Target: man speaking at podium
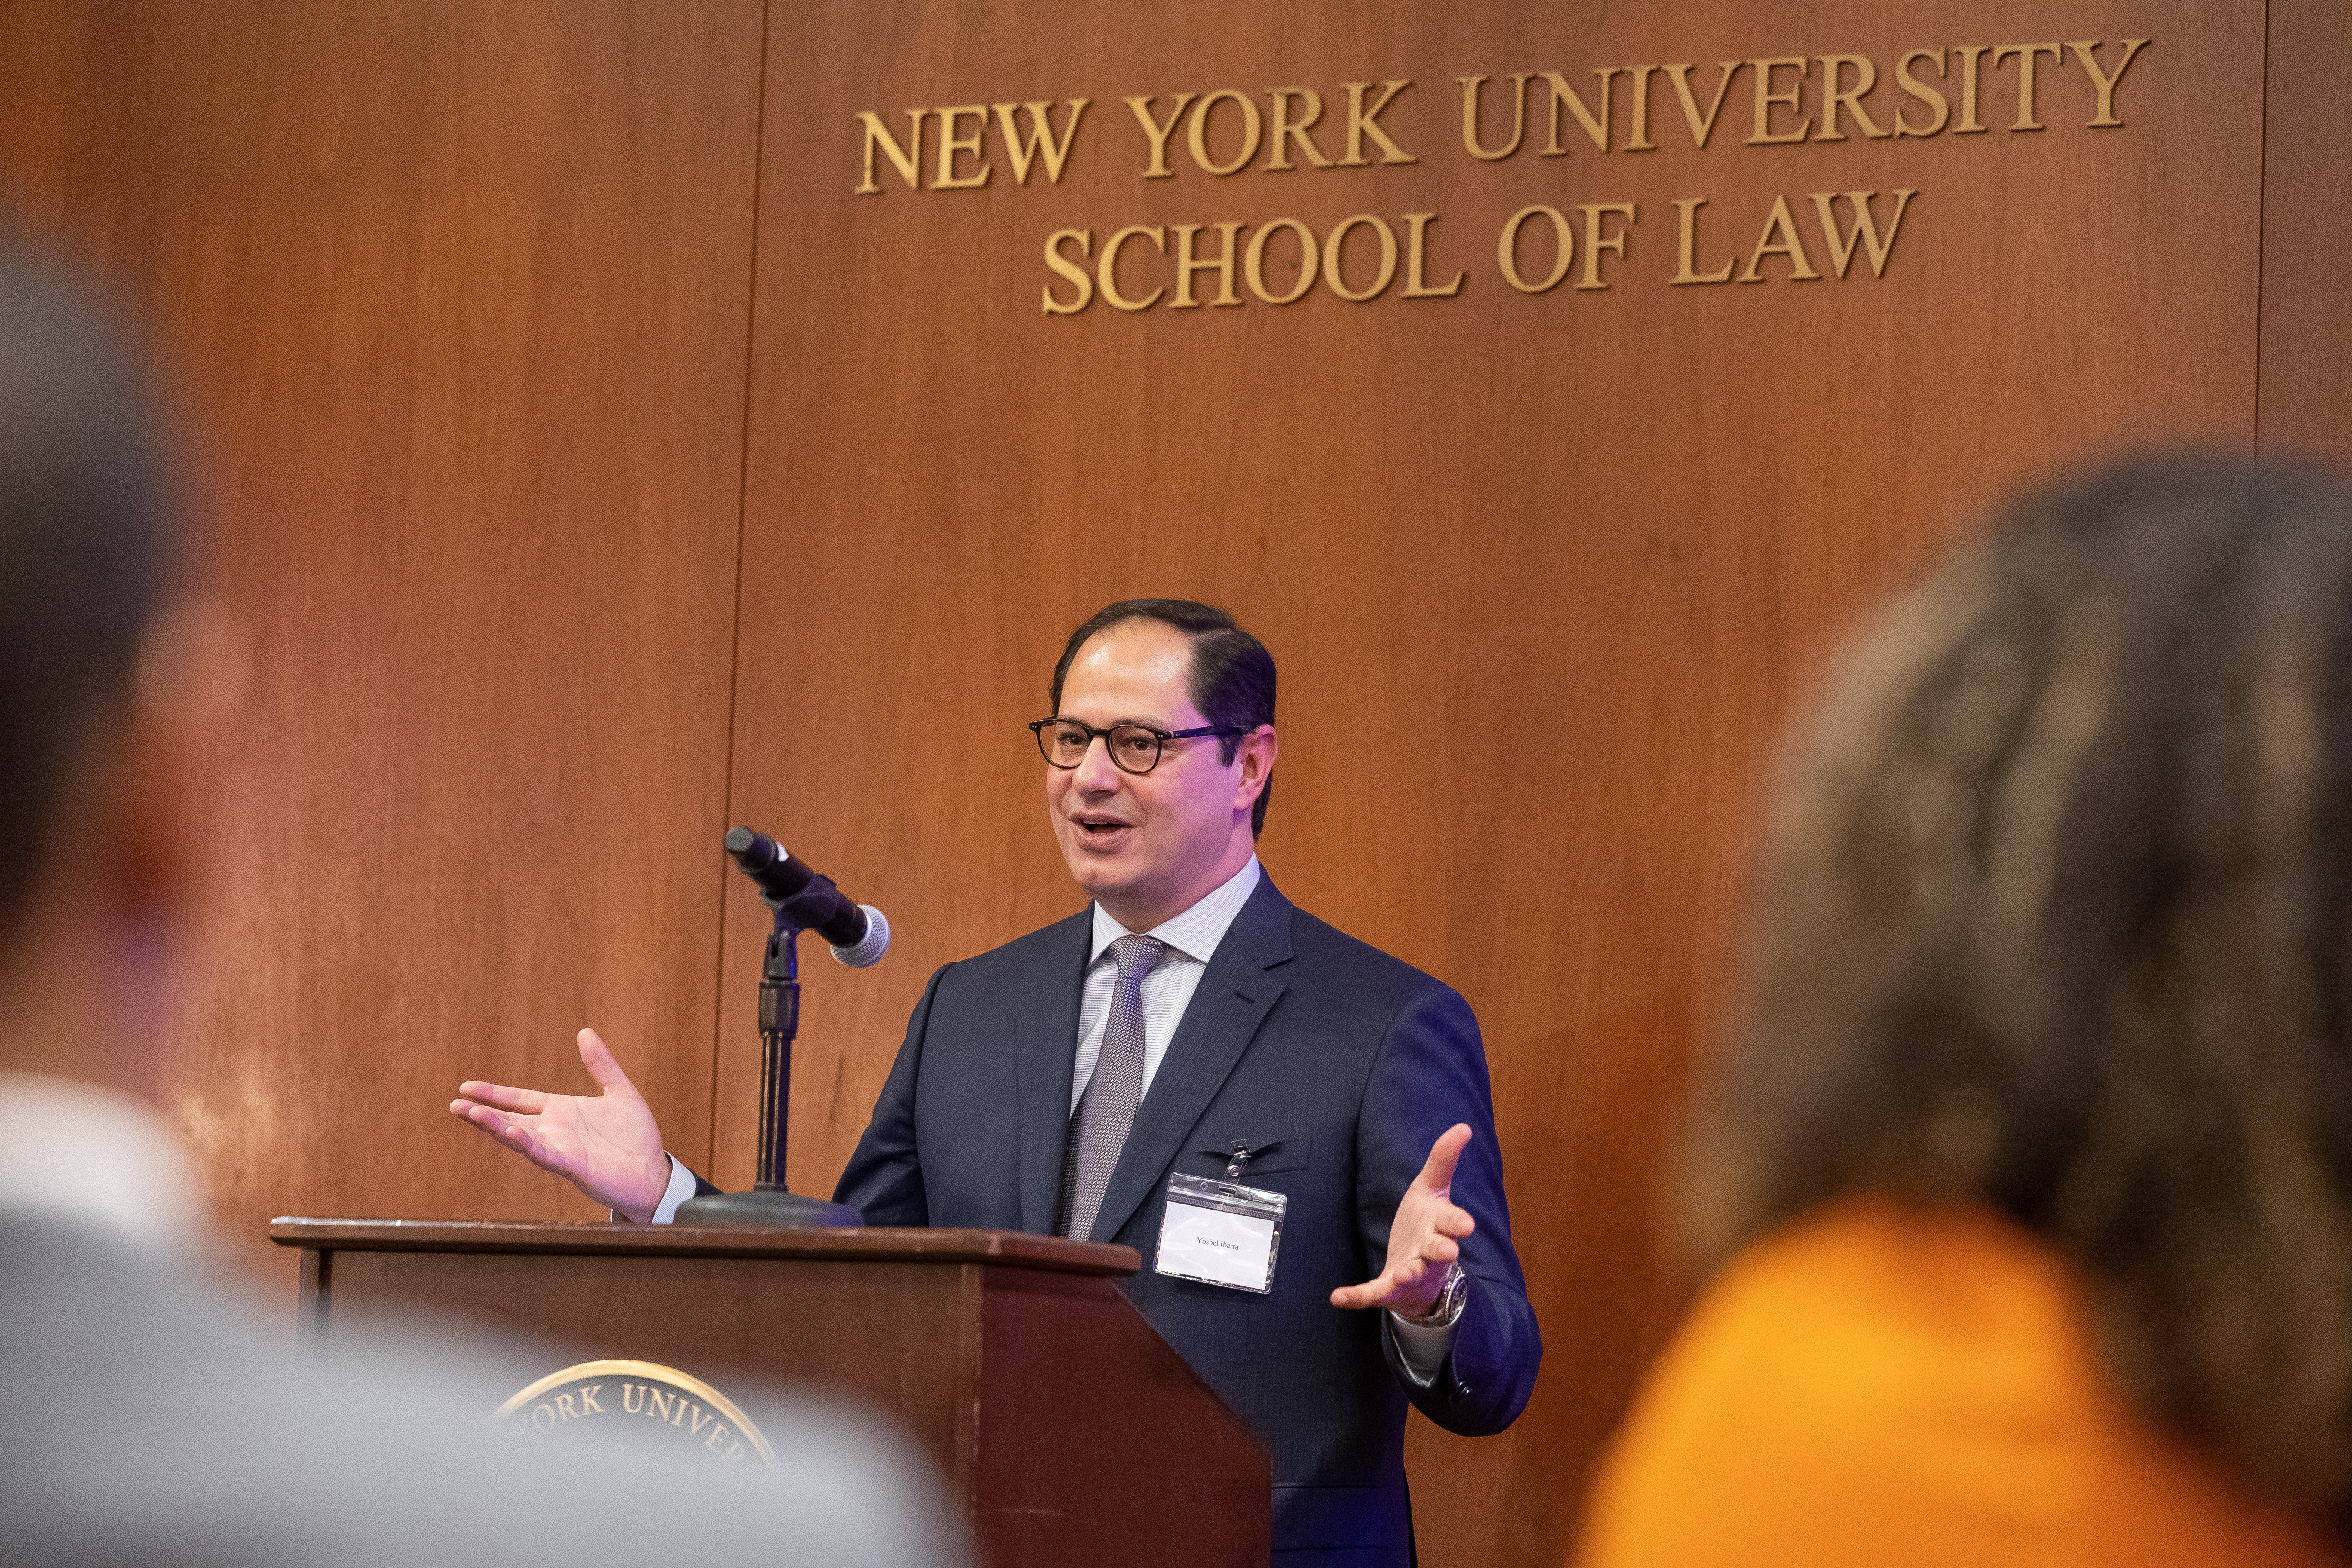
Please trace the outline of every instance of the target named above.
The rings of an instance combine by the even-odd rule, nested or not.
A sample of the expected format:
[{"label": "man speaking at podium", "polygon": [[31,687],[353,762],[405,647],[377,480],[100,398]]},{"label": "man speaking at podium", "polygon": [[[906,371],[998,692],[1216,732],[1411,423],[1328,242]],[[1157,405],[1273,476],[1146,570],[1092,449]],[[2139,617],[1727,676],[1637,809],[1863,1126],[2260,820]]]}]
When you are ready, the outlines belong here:
[{"label": "man speaking at podium", "polygon": [[[1273,658],[1223,611],[1181,600],[1129,600],[1107,607],[1072,633],[1053,679],[1054,715],[1035,724],[1054,835],[1090,910],[932,975],[868,1125],[834,1194],[873,1224],[1017,1229],[1132,1246],[1148,1261],[1121,1286],[1148,1320],[1272,1451],[1274,1549],[1287,1568],[1408,1563],[1414,1553],[1402,1452],[1407,1401],[1448,1430],[1479,1436],[1507,1427],[1528,1399],[1541,1353],[1538,1329],[1509,1237],[1485,1057],[1471,1009],[1453,989],[1300,911],[1276,889],[1254,853],[1277,751]],[[604,1093],[586,1099],[467,1082],[452,1110],[630,1219],[666,1221],[683,1199],[712,1189],[664,1152],[653,1117],[600,1038],[583,1029],[581,1055]],[[1283,1197],[1279,1245],[1264,1274],[1247,1258],[1223,1282],[1157,1271],[1164,1226],[1221,1224],[1215,1209],[1184,1203],[1184,1183],[1229,1181]]]}]

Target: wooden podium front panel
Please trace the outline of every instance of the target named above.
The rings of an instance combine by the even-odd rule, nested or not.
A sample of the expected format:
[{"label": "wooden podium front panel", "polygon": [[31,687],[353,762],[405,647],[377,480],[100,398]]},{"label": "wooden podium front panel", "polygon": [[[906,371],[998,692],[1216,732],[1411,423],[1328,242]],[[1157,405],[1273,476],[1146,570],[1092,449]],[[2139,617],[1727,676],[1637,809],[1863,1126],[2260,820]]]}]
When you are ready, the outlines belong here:
[{"label": "wooden podium front panel", "polygon": [[[1270,1550],[1271,1465],[1265,1450],[1122,1295],[1111,1279],[1139,1266],[1132,1249],[1010,1233],[944,1230],[786,1231],[603,1226],[278,1219],[271,1238],[304,1249],[302,1314],[319,1335],[424,1310],[484,1320],[575,1348],[581,1359],[646,1359],[726,1386],[731,1374],[756,1374],[875,1404],[893,1413],[939,1462],[988,1563],[1003,1567],[1113,1562],[1150,1568],[1264,1568]],[[485,1390],[490,1404],[514,1391]]]},{"label": "wooden podium front panel", "polygon": [[[983,1539],[995,1563],[1047,1561],[1058,1542],[1075,1541],[1092,1549],[1092,1560],[1136,1568],[1195,1568],[1214,1563],[1266,1563],[1270,1553],[1270,1509],[1229,1510],[1217,1499],[1271,1496],[1271,1460],[1259,1444],[1232,1442],[1234,1419],[1196,1374],[1124,1300],[1103,1302],[1100,1280],[1000,1268],[988,1275],[979,1404],[1011,1418],[1027,1436],[1020,1447],[983,1444],[975,1456]],[[1184,1516],[1181,1531],[1167,1527],[1171,1509]]]},{"label": "wooden podium front panel", "polygon": [[[497,1322],[580,1348],[583,1358],[642,1359],[670,1365],[725,1386],[727,1372],[746,1373],[821,1389],[891,1410],[950,1473],[969,1446],[969,1401],[957,1398],[970,1378],[957,1339],[961,1298],[981,1266],[648,1256],[591,1256],[346,1250],[333,1254],[327,1327],[422,1310]],[[1099,1291],[1117,1300],[1116,1287],[1092,1280]]]}]

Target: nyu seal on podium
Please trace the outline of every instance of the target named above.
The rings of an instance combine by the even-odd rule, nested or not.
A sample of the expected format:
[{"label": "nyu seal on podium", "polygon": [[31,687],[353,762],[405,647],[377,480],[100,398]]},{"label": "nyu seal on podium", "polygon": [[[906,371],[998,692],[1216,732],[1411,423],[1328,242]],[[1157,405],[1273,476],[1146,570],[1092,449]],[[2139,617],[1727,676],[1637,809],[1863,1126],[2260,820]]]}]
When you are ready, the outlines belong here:
[{"label": "nyu seal on podium", "polygon": [[533,1429],[569,1441],[609,1446],[651,1439],[673,1445],[720,1465],[740,1465],[754,1458],[772,1468],[778,1461],[754,1423],[725,1395],[698,1379],[666,1365],[636,1360],[599,1360],[574,1364],[536,1381],[509,1398],[495,1413],[494,1420],[526,1420]]}]

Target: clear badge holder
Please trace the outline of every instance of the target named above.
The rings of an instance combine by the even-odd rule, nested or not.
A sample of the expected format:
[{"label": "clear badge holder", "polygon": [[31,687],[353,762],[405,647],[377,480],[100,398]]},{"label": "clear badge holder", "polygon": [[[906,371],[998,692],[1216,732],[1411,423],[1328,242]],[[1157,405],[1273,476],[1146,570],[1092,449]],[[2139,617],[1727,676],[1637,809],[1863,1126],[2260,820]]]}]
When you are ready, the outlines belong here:
[{"label": "clear badge holder", "polygon": [[1160,1275],[1264,1294],[1270,1290],[1287,1195],[1239,1184],[1177,1173],[1171,1176],[1154,1268]]}]

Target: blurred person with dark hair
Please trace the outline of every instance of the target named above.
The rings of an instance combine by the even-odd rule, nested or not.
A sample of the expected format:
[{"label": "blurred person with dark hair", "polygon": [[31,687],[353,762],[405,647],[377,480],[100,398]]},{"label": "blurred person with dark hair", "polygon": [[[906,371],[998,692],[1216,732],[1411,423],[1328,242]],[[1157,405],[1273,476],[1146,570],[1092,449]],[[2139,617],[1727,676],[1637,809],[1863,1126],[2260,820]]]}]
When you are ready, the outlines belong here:
[{"label": "blurred person with dark hair", "polygon": [[901,1568],[956,1558],[940,1500],[893,1447],[843,1416],[784,1402],[763,1423],[782,1473],[705,1468],[659,1450],[601,1452],[488,1421],[495,1397],[536,1375],[483,1345],[418,1336],[298,1358],[280,1326],[263,1327],[202,1275],[194,1177],[155,1110],[174,938],[190,910],[222,743],[235,715],[237,659],[221,618],[188,596],[139,376],[69,286],[0,240],[0,1563],[623,1563],[766,1561]]},{"label": "blurred person with dark hair", "polygon": [[1958,547],[1842,661],[1821,712],[1792,751],[1767,829],[1743,1008],[1729,1059],[1702,1096],[1687,1153],[1691,1226],[1715,1277],[1653,1373],[1604,1467],[1588,1517],[1585,1565],[2336,1563],[2352,1538],[2352,500],[2316,479],[2210,458],[2146,458],[2022,501],[1987,538]]}]

